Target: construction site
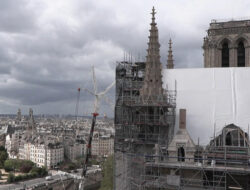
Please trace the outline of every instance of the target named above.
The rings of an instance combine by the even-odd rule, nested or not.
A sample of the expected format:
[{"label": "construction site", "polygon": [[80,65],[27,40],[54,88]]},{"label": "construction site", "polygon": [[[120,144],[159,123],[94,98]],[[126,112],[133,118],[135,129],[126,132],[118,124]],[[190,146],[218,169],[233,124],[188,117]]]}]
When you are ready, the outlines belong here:
[{"label": "construction site", "polygon": [[[225,125],[222,130],[214,135],[210,142],[205,147],[194,143],[186,127],[186,117],[188,110],[184,109],[176,110],[176,98],[178,95],[176,89],[163,89],[162,80],[162,68],[160,60],[160,45],[158,39],[158,31],[155,20],[155,10],[153,8],[146,62],[140,62],[124,61],[117,63],[116,70],[116,95],[115,118],[115,152],[114,175],[114,189],[119,190],[150,190],[183,189],[187,190],[200,189],[250,189],[250,162],[249,137],[248,132],[233,124]],[[176,125],[176,116],[179,115],[179,124]],[[174,134],[175,126],[178,126],[177,132]],[[167,57],[171,58],[172,54]],[[170,59],[167,63],[171,63]]]}]

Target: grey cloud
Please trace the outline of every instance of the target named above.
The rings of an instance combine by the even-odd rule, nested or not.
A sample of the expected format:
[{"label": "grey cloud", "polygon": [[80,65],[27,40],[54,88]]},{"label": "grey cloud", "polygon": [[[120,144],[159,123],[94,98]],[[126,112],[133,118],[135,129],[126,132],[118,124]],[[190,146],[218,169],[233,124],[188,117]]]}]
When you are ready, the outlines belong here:
[{"label": "grey cloud", "polygon": [[[144,60],[146,52],[150,23],[150,11],[154,4],[157,10],[156,20],[158,24],[161,47],[161,56],[162,64],[166,63],[169,37],[173,39],[173,45],[175,64],[177,68],[186,67],[202,67],[202,41],[212,16],[228,16],[229,8],[222,12],[224,0],[214,9],[209,9],[209,5],[218,1],[212,0],[203,2],[195,0],[189,2],[182,0],[177,2],[144,0],[135,1],[85,0],[64,0],[60,1],[40,0],[35,1],[29,0],[2,0],[0,8],[0,105],[0,112],[11,111],[15,112],[18,106],[26,108],[31,106],[41,113],[74,113],[77,89],[79,87],[93,88],[91,76],[91,65],[95,65],[99,91],[105,89],[115,78],[115,62],[123,59],[123,52],[131,52],[136,58],[139,56]],[[94,98],[82,90],[81,94],[80,113],[90,109]],[[108,112],[112,115],[109,105],[102,101],[101,112]],[[114,101],[114,88],[107,95]],[[198,4],[195,8],[192,3]]]},{"label": "grey cloud", "polygon": [[18,0],[20,1],[12,0],[1,0],[0,9],[0,30],[6,32],[18,33],[21,32],[27,32],[35,27],[36,17],[34,10],[30,9],[28,5],[29,5],[29,1],[27,0]]}]

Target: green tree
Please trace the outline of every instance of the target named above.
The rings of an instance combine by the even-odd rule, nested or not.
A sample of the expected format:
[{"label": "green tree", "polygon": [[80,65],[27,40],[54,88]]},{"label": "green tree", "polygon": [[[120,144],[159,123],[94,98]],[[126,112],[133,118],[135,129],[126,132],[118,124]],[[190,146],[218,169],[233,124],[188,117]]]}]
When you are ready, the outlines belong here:
[{"label": "green tree", "polygon": [[8,175],[7,182],[10,183],[14,182],[15,181],[15,177],[13,173],[9,173]]},{"label": "green tree", "polygon": [[31,174],[35,176],[35,175],[41,177],[42,177],[48,174],[48,172],[45,167],[40,168],[38,167],[33,167],[30,172]]},{"label": "green tree", "polygon": [[6,149],[2,146],[0,146],[0,167],[2,168],[4,164],[5,160],[7,160],[8,156]]},{"label": "green tree", "polygon": [[20,172],[25,173],[27,173],[32,169],[33,165],[26,163],[24,163],[20,168]]},{"label": "green tree", "polygon": [[6,160],[4,163],[4,167],[5,171],[10,172],[8,171],[13,171],[16,166],[14,162],[12,161],[14,160]]},{"label": "green tree", "polygon": [[17,170],[25,173],[29,172],[34,165],[34,163],[32,161],[26,160],[13,159],[9,159],[4,162],[4,168],[6,171],[10,171]]},{"label": "green tree", "polygon": [[4,146],[0,146],[0,151],[6,151],[6,150]]},{"label": "green tree", "polygon": [[111,156],[109,156],[106,160],[103,165],[103,178],[101,184],[101,188],[98,190],[112,190],[113,188],[113,158],[114,160],[113,155]]}]

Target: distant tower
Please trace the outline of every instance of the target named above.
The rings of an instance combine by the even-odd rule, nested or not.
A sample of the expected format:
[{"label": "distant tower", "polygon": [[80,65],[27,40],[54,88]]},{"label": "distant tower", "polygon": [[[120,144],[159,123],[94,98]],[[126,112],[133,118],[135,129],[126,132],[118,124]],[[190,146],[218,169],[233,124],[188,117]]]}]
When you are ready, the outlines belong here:
[{"label": "distant tower", "polygon": [[34,120],[33,111],[31,107],[29,110],[29,119],[30,123],[34,123]]},{"label": "distant tower", "polygon": [[29,110],[29,130],[32,130],[32,134],[34,132],[35,124],[33,113],[33,109],[31,107]]},{"label": "distant tower", "polygon": [[21,109],[19,107],[17,114],[17,121],[20,122],[21,122],[21,118],[22,120],[21,115]]},{"label": "distant tower", "polygon": [[155,21],[155,16],[156,12],[153,6],[152,13],[152,20],[149,38],[148,49],[147,48],[146,64],[145,75],[144,84],[140,92],[140,95],[145,96],[157,95],[161,95],[163,93],[161,68],[162,66],[160,60],[160,45],[158,39],[158,29],[156,25],[157,25]]},{"label": "distant tower", "polygon": [[172,47],[172,42],[170,37],[169,44],[168,56],[167,63],[167,69],[173,69],[174,67],[174,62],[173,64],[174,59],[173,61]]}]

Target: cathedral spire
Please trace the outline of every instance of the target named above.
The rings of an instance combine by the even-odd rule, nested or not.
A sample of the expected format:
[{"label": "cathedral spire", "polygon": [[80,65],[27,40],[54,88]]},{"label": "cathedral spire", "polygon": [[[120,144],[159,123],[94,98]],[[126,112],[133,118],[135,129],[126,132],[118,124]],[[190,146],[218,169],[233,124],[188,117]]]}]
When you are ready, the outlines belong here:
[{"label": "cathedral spire", "polygon": [[152,13],[152,19],[150,31],[148,46],[146,60],[146,64],[145,73],[144,84],[140,92],[141,96],[156,95],[160,95],[163,93],[162,82],[161,68],[160,55],[160,45],[158,39],[158,29],[156,25],[155,18],[156,11],[155,13],[155,9],[153,6]]},{"label": "cathedral spire", "polygon": [[155,17],[156,11],[155,13],[155,8],[153,6],[152,10],[152,14],[151,12],[152,16],[152,23],[155,23]]},{"label": "cathedral spire", "polygon": [[172,42],[170,37],[169,44],[168,56],[167,63],[167,68],[169,69],[173,69],[174,67],[174,62],[173,64],[174,59],[173,61],[172,47]]}]

